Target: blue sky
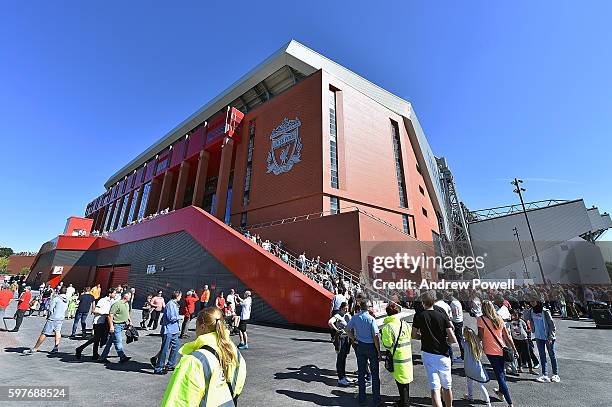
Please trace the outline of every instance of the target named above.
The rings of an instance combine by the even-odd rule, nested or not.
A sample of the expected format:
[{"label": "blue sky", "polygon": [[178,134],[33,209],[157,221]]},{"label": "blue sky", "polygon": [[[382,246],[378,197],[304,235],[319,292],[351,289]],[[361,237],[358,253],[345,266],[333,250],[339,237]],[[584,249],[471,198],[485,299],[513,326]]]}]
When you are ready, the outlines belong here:
[{"label": "blue sky", "polygon": [[3,150],[0,201],[0,244],[19,250],[37,250],[42,243],[62,231],[68,215],[81,215],[87,203],[103,191],[103,184],[110,175],[292,37],[394,93],[412,102],[435,153],[447,157],[455,174],[461,197],[472,210],[517,202],[508,180],[516,176],[526,179],[526,200],[584,198],[587,204],[612,211],[612,196],[608,161],[612,145],[612,32],[609,28],[612,3],[603,1],[419,2],[287,2],[181,2],[175,6],[165,2],[65,2],[3,2],[0,8],[0,132]]}]

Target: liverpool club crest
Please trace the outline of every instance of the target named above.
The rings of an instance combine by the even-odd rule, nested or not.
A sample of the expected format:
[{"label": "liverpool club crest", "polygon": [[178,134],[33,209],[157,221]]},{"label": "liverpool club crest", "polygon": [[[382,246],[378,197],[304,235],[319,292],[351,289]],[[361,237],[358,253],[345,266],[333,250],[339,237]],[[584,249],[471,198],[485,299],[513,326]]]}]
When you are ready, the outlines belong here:
[{"label": "liverpool club crest", "polygon": [[281,124],[273,130],[270,136],[271,142],[271,148],[268,155],[267,162],[267,173],[271,172],[275,175],[290,171],[295,163],[300,162],[300,154],[302,146],[301,140],[299,134],[299,129],[301,125],[301,121],[296,117],[294,121],[285,118]]}]

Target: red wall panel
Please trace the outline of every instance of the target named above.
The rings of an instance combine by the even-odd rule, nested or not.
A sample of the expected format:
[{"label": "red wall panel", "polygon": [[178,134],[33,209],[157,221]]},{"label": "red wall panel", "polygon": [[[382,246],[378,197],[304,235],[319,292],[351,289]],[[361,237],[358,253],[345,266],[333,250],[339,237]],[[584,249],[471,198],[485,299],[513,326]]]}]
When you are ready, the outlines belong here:
[{"label": "red wall panel", "polygon": [[172,152],[172,156],[170,164],[171,168],[181,163],[185,157],[187,143],[186,139],[183,138],[173,145]]},{"label": "red wall panel", "polygon": [[192,157],[199,153],[203,149],[205,140],[205,126],[201,126],[189,135],[187,151],[185,158],[187,159]]}]

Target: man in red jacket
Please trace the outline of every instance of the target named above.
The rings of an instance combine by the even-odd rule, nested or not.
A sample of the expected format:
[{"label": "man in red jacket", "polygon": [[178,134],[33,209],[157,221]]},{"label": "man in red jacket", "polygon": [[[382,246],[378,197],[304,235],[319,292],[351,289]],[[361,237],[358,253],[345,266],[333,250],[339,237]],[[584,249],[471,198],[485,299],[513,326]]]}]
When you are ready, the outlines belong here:
[{"label": "man in red jacket", "polygon": [[27,286],[20,296],[18,300],[18,304],[17,309],[15,315],[16,324],[14,328],[11,332],[18,332],[23,320],[25,313],[29,310],[32,297],[29,286]]},{"label": "man in red jacket", "polygon": [[6,323],[4,319],[5,311],[8,306],[13,299],[13,293],[5,283],[2,283],[0,287],[0,319],[4,325],[4,330],[8,330]]},{"label": "man in red jacket", "polygon": [[198,297],[193,289],[186,293],[183,306],[181,309],[181,313],[184,317],[179,338],[189,337],[185,333],[187,329],[188,324],[195,314],[195,308]]}]

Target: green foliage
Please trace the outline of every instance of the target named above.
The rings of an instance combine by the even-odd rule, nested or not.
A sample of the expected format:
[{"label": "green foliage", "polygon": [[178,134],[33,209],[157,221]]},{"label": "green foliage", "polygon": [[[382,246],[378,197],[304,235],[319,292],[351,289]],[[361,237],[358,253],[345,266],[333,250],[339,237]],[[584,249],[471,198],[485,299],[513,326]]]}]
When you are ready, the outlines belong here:
[{"label": "green foliage", "polygon": [[23,267],[20,272],[20,275],[27,275],[29,274],[31,270],[30,271],[30,267]]},{"label": "green foliage", "polygon": [[10,256],[14,254],[13,248],[3,247],[1,248],[0,249],[0,257],[4,257],[8,258]]},{"label": "green foliage", "polygon": [[6,272],[8,265],[8,261],[9,263],[8,257],[0,257],[0,273],[6,273]]}]

